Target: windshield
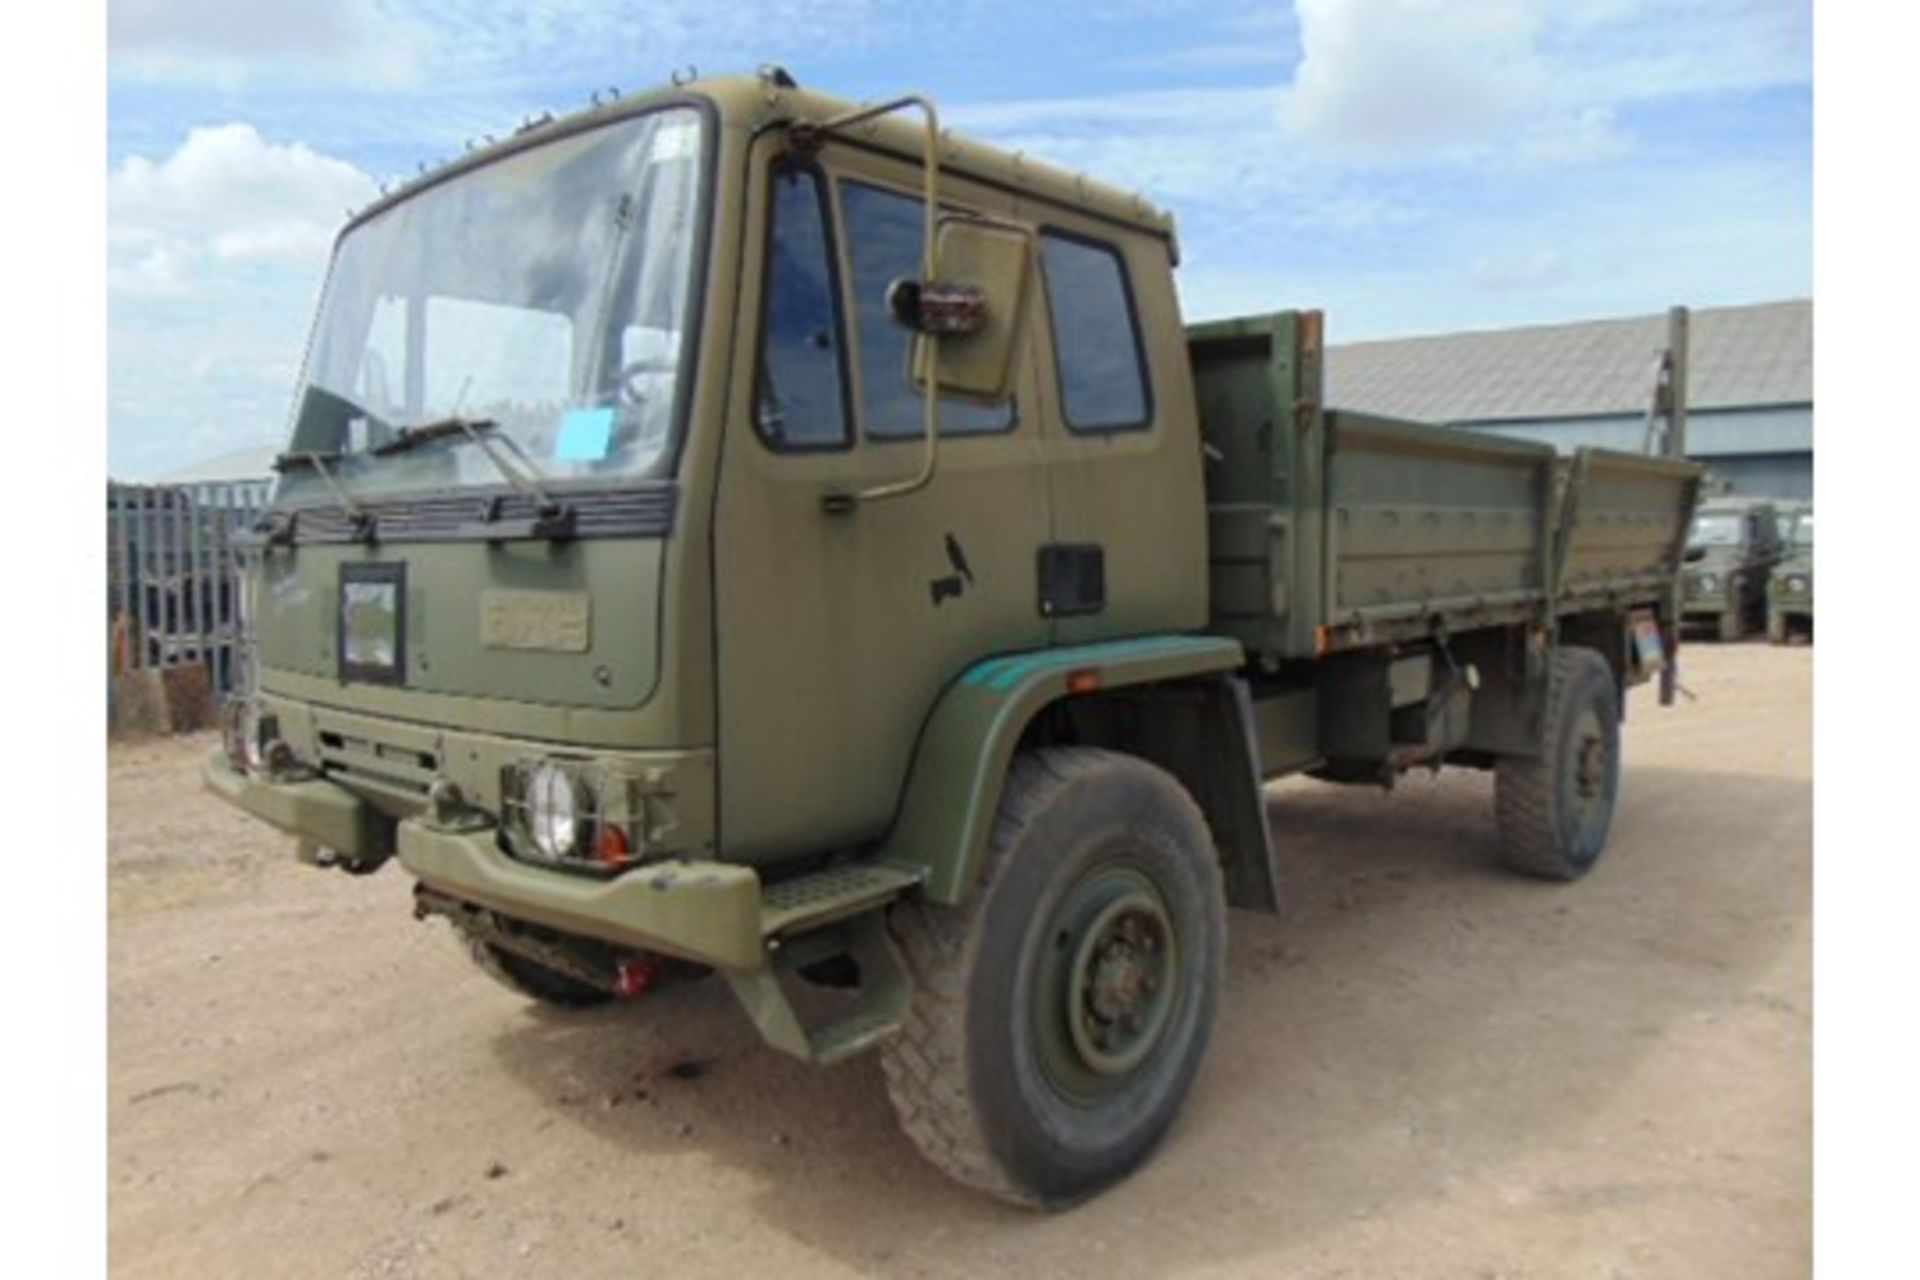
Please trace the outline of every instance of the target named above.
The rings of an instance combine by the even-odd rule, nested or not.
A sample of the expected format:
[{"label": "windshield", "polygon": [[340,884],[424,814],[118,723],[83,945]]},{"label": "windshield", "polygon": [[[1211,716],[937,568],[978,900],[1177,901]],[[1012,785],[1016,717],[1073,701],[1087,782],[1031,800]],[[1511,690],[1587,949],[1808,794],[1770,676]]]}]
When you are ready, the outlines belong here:
[{"label": "windshield", "polygon": [[1792,540],[1793,546],[1811,548],[1814,544],[1813,514],[1809,513],[1800,517],[1796,524]]},{"label": "windshield", "polygon": [[1702,514],[1695,518],[1689,538],[1689,545],[1694,547],[1737,546],[1742,542],[1742,518],[1735,514]]},{"label": "windshield", "polygon": [[[503,482],[501,470],[469,431],[424,432],[408,441],[399,432],[456,418],[493,422],[537,480],[615,479],[656,474],[669,465],[682,385],[680,365],[690,309],[701,169],[699,116],[678,107],[547,143],[450,179],[376,216],[342,239],[329,277],[296,404],[288,452],[323,455],[327,471],[355,497]],[[284,472],[278,498],[330,499],[328,476],[305,466]]]}]

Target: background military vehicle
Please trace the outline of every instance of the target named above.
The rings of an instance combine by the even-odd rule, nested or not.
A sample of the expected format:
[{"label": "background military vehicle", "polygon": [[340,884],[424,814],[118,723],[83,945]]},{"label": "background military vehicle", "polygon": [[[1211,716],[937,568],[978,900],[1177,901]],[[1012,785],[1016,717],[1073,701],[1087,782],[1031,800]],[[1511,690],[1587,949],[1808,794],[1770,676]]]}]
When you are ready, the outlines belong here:
[{"label": "background military vehicle", "polygon": [[1785,644],[1792,634],[1804,632],[1810,639],[1813,632],[1814,570],[1813,559],[1814,516],[1810,506],[1794,508],[1783,532],[1783,557],[1769,575],[1767,636],[1772,644]]},{"label": "background military vehicle", "polygon": [[[1260,782],[1297,772],[1380,785],[1419,765],[1493,771],[1498,849],[1519,872],[1572,881],[1602,855],[1618,787],[1624,690],[1656,676],[1671,697],[1679,560],[1700,471],[1675,459],[1540,446],[1327,409],[1319,313],[1283,312],[1185,329],[1178,311],[1173,222],[1137,196],[939,132],[934,107],[917,97],[859,109],[770,74],[681,85],[539,125],[419,179],[353,219],[337,243],[252,584],[258,686],[233,703],[208,785],[299,838],[308,860],[364,873],[398,857],[421,916],[448,919],[488,973],[538,1001],[571,1006],[636,995],[681,970],[715,970],[771,1045],[822,1064],[877,1047],[900,1122],[925,1154],[957,1179],[1019,1203],[1058,1205],[1091,1194],[1143,1161],[1171,1121],[1199,1064],[1221,996],[1227,907],[1273,911],[1281,896]],[[1684,358],[1670,362],[1669,440],[1684,429]]]},{"label": "background military vehicle", "polygon": [[1783,550],[1791,545],[1794,524],[1801,516],[1811,512],[1811,502],[1799,500],[1786,499],[1773,501],[1775,530],[1778,541]]},{"label": "background military vehicle", "polygon": [[1687,628],[1707,630],[1723,641],[1734,641],[1765,625],[1768,575],[1779,558],[1783,544],[1774,504],[1770,500],[1734,495],[1716,495],[1701,501],[1687,538],[1682,619]]}]

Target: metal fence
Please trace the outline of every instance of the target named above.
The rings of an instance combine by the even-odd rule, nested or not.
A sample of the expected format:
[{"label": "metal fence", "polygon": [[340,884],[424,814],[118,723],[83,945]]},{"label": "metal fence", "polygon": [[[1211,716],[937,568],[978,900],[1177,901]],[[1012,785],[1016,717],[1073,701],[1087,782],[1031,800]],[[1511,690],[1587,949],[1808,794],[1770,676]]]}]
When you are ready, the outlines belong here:
[{"label": "metal fence", "polygon": [[229,691],[243,680],[246,653],[239,576],[245,553],[242,538],[267,499],[270,482],[175,485],[109,484],[107,493],[108,539],[107,629],[111,675],[116,677],[147,669],[203,664],[215,693]]}]

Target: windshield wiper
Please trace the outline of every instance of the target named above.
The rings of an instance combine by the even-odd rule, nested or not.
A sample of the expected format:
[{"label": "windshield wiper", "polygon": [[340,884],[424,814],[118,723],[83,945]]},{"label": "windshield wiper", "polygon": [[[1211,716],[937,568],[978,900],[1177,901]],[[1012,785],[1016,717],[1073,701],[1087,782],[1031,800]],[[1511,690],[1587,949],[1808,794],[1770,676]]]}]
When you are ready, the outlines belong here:
[{"label": "windshield wiper", "polygon": [[[304,452],[290,451],[281,453],[273,461],[274,470],[282,473],[295,467],[308,467],[316,472],[335,496],[353,524],[356,536],[372,541],[377,533],[375,519],[369,511],[351,496],[335,475],[329,464],[340,460],[341,455],[337,453]],[[287,530],[291,534],[291,521]]]},{"label": "windshield wiper", "polygon": [[[572,508],[549,495],[534,477],[544,478],[533,459],[513,436],[501,429],[497,421],[486,418],[466,418],[458,414],[397,430],[394,436],[369,450],[373,456],[386,456],[404,452],[436,439],[462,435],[472,441],[513,488],[536,499],[538,515],[528,529],[535,537],[564,538],[572,536],[575,516]],[[508,463],[501,454],[496,453],[490,442],[493,437],[505,441],[525,469],[525,473]],[[489,503],[482,518],[491,524],[497,516],[497,505]]]},{"label": "windshield wiper", "polygon": [[496,429],[497,425],[493,420],[482,418],[468,419],[455,414],[413,426],[400,426],[390,438],[370,447],[367,451],[371,456],[385,456],[405,452],[436,439]]}]

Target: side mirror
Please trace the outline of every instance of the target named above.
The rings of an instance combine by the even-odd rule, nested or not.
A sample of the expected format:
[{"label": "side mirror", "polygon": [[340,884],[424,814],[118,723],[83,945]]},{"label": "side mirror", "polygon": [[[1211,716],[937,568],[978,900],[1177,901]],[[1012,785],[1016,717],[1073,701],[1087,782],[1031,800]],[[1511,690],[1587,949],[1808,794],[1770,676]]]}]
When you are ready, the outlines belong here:
[{"label": "side mirror", "polygon": [[923,389],[930,381],[941,391],[995,402],[1009,396],[1027,311],[1026,297],[1032,275],[1033,237],[1024,227],[949,214],[940,220],[937,237],[940,282],[897,280],[888,288],[887,305],[896,319],[915,333],[909,358],[909,379]]}]

